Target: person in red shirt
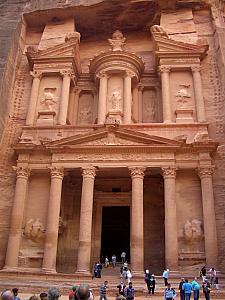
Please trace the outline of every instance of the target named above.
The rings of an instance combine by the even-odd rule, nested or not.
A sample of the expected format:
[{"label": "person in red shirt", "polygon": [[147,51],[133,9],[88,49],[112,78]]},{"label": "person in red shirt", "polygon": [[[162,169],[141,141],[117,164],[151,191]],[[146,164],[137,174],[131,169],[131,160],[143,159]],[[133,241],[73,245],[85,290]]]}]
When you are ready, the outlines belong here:
[{"label": "person in red shirt", "polygon": [[69,300],[74,300],[76,297],[76,292],[77,286],[74,285],[72,288],[72,290],[69,294]]}]

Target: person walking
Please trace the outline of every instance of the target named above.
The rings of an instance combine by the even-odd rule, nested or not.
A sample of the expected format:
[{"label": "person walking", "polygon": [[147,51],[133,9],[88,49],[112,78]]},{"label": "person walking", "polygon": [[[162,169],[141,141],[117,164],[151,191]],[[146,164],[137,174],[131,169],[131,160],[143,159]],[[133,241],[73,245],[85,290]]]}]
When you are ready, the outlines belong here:
[{"label": "person walking", "polygon": [[13,295],[13,299],[16,300],[20,300],[20,299],[18,295],[19,288],[18,290],[18,288],[14,288],[12,289]]},{"label": "person walking", "polygon": [[169,269],[165,269],[163,272],[162,278],[163,276],[165,286],[167,286],[168,282],[169,274]]},{"label": "person walking", "polygon": [[188,282],[188,279],[185,279],[185,281],[182,287],[182,288],[184,291],[185,296],[185,300],[190,300],[192,290],[192,286],[191,283]]},{"label": "person walking", "polygon": [[124,250],[121,254],[121,258],[122,264],[124,264],[126,260],[126,253]]},{"label": "person walking", "polygon": [[128,286],[125,290],[125,296],[127,300],[133,300],[134,298],[134,288],[132,286],[132,282],[130,282]]},{"label": "person walking", "polygon": [[171,284],[167,282],[167,286],[164,292],[164,300],[173,300],[176,296],[175,290],[172,288],[171,289]]},{"label": "person walking", "polygon": [[108,281],[104,281],[104,282],[100,289],[100,299],[99,300],[105,299],[103,300],[108,300],[107,297],[107,289]]},{"label": "person walking", "polygon": [[200,276],[202,277],[202,282],[204,282],[206,278],[206,266],[203,266],[200,272]]},{"label": "person walking", "polygon": [[120,295],[124,296],[124,294],[126,286],[123,282],[122,280],[118,286],[117,284],[118,291]]},{"label": "person walking", "polygon": [[194,300],[199,300],[199,296],[200,286],[197,281],[197,277],[196,279],[195,277],[191,284],[192,286],[192,288],[194,296]]},{"label": "person walking", "polygon": [[131,282],[132,274],[129,268],[126,272],[126,276],[128,281],[128,284]]},{"label": "person walking", "polygon": [[146,269],[145,274],[145,282],[147,286],[148,291],[149,295],[151,293],[150,286],[150,273],[148,269]]},{"label": "person walking", "polygon": [[217,278],[217,273],[214,267],[213,267],[209,270],[210,280],[210,285],[213,286],[215,282],[216,276]]},{"label": "person walking", "polygon": [[181,300],[185,300],[185,296],[183,288],[182,289],[184,282],[185,284],[185,282],[184,278],[181,278],[181,280],[179,284],[180,299]]},{"label": "person walking", "polygon": [[114,269],[116,266],[116,257],[114,253],[112,256],[112,265]]},{"label": "person walking", "polygon": [[204,295],[206,300],[210,300],[210,290],[211,292],[210,284],[207,279],[206,279],[203,284],[202,286]]},{"label": "person walking", "polygon": [[124,284],[126,284],[127,274],[127,270],[123,269],[121,276],[121,280],[122,280]]},{"label": "person walking", "polygon": [[107,256],[105,258],[105,268],[108,268],[109,264],[109,260]]}]

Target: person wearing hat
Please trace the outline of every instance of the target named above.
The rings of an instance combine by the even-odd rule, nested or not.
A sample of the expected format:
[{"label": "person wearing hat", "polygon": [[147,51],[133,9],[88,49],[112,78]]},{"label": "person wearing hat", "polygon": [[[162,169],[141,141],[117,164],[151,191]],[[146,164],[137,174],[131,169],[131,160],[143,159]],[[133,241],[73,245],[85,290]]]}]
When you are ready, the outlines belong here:
[{"label": "person wearing hat", "polygon": [[48,294],[45,292],[41,292],[39,296],[41,300],[47,300]]}]

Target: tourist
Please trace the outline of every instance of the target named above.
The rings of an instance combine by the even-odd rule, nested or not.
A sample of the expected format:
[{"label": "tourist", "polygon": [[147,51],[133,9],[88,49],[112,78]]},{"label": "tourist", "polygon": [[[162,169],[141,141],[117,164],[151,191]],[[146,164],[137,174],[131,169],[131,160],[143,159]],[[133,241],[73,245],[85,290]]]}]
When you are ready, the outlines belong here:
[{"label": "tourist", "polygon": [[45,292],[41,292],[39,296],[41,300],[47,300],[48,296],[49,295]]},{"label": "tourist", "polygon": [[48,294],[48,300],[59,300],[57,299],[61,296],[58,288],[54,287],[50,288],[49,287]]},{"label": "tourist", "polygon": [[211,292],[210,284],[207,279],[206,279],[203,284],[202,286],[204,295],[206,300],[210,300],[210,290]]},{"label": "tourist", "polygon": [[150,273],[148,269],[146,269],[145,274],[145,281],[147,286],[148,292],[148,293],[152,292],[150,290]]},{"label": "tourist", "polygon": [[185,300],[190,300],[192,290],[192,286],[191,283],[188,282],[188,279],[185,279],[185,281],[182,287],[182,288],[184,291],[185,296]]},{"label": "tourist", "polygon": [[20,298],[18,296],[18,288],[14,288],[12,289],[13,295],[13,299],[16,300],[20,300]]},{"label": "tourist", "polygon": [[123,282],[122,280],[119,285],[117,285],[118,290],[119,294],[124,296],[124,293],[126,286]]},{"label": "tourist", "polygon": [[104,299],[107,300],[107,287],[108,281],[104,281],[104,282],[100,289],[100,300]]},{"label": "tourist", "polygon": [[133,300],[134,298],[134,288],[132,286],[132,282],[130,282],[128,286],[125,290],[125,296],[127,300]]},{"label": "tourist", "polygon": [[126,300],[126,299],[122,294],[121,296],[120,294],[116,296],[115,300]]},{"label": "tourist", "polygon": [[199,294],[200,286],[197,281],[197,277],[196,279],[195,277],[191,284],[192,285],[192,289],[194,294],[194,300],[199,300]]},{"label": "tourist", "polygon": [[[76,290],[76,295],[78,300],[87,300],[91,299],[91,297],[89,285],[85,284],[81,284]],[[92,298],[93,300],[93,295]]]},{"label": "tourist", "polygon": [[169,274],[169,269],[165,269],[163,272],[162,278],[163,276],[165,286],[167,286],[168,282]]},{"label": "tourist", "polygon": [[217,276],[217,273],[215,269],[214,268],[213,266],[209,271],[210,281],[211,286],[214,285],[214,282]]},{"label": "tourist", "polygon": [[116,257],[114,253],[112,256],[112,265],[114,269],[116,265]]},{"label": "tourist", "polygon": [[149,292],[151,295],[151,292],[154,296],[155,287],[156,283],[154,274],[152,274],[150,279],[149,286]]},{"label": "tourist", "polygon": [[214,281],[215,287],[218,291],[219,288],[218,279],[218,276],[216,276]]},{"label": "tourist", "polygon": [[129,268],[126,272],[126,276],[128,281],[128,284],[131,282],[132,274]]},{"label": "tourist", "polygon": [[68,297],[69,295],[69,300],[74,300],[75,298],[77,286],[74,285],[72,288],[72,290],[69,294]]},{"label": "tourist", "polygon": [[126,260],[123,265],[123,267],[126,271],[128,268],[128,264]]},{"label": "tourist", "polygon": [[172,287],[171,289],[171,284],[167,282],[167,287],[164,292],[164,299],[167,300],[172,300],[176,297],[176,293],[174,289]]},{"label": "tourist", "polygon": [[121,276],[121,278],[124,284],[126,284],[127,274],[127,270],[123,269]]},{"label": "tourist", "polygon": [[13,300],[14,295],[13,294],[10,290],[6,290],[2,292],[1,295],[1,300]]},{"label": "tourist", "polygon": [[121,254],[121,258],[122,264],[124,264],[126,260],[126,252],[123,251]]},{"label": "tourist", "polygon": [[184,278],[181,278],[181,280],[179,284],[180,299],[181,300],[185,300],[185,297],[183,287],[182,289],[184,282],[185,284],[185,282]]},{"label": "tourist", "polygon": [[96,269],[97,267],[97,273],[96,277],[99,278],[101,278],[102,269],[102,265],[100,261],[97,263]]},{"label": "tourist", "polygon": [[35,295],[31,295],[33,296],[29,297],[29,300],[39,300],[39,297]]},{"label": "tourist", "polygon": [[109,260],[107,256],[105,258],[105,268],[108,268],[109,264]]},{"label": "tourist", "polygon": [[200,272],[200,277],[202,277],[202,282],[204,282],[206,278],[206,266],[203,266]]}]

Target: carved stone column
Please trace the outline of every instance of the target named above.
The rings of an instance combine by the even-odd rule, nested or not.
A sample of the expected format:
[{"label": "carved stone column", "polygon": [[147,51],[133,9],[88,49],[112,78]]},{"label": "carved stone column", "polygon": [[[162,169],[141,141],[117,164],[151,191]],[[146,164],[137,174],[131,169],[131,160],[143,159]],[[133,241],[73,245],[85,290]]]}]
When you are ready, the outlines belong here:
[{"label": "carved stone column", "polygon": [[160,65],[159,70],[161,73],[162,90],[162,94],[163,112],[163,119],[164,123],[168,123],[172,122],[171,106],[170,95],[170,79],[169,75],[171,68],[168,66],[161,66]]},{"label": "carved stone column", "polygon": [[77,268],[77,273],[90,273],[91,244],[92,223],[93,203],[94,181],[95,179],[96,171],[95,167],[91,167],[83,168],[82,171],[83,180],[82,187],[81,203],[80,218],[79,241],[78,255]]},{"label": "carved stone column", "polygon": [[143,224],[143,184],[144,174],[145,168],[139,167],[132,167],[134,168],[129,168],[132,180],[132,201],[131,224],[131,261],[133,273],[139,274],[143,273],[144,265],[144,238],[143,233],[144,235]]},{"label": "carved stone column", "polygon": [[134,120],[137,122],[139,121],[139,108],[138,93],[138,87],[136,87],[138,86],[134,87],[133,92],[133,107],[132,111]]},{"label": "carved stone column", "polygon": [[203,213],[204,225],[205,250],[206,258],[206,262],[208,267],[217,266],[218,252],[217,239],[216,226],[215,209],[214,207],[215,203],[214,204],[213,186],[212,181],[213,167],[198,167],[198,173],[201,180],[202,200]]},{"label": "carved stone column", "polygon": [[47,219],[45,239],[44,254],[42,268],[47,271],[54,272],[56,271],[56,257],[57,253],[58,235],[59,224],[60,208],[61,199],[62,181],[64,176],[63,169],[64,168],[52,167],[50,168],[51,174],[51,180],[50,193],[48,207],[48,214]]},{"label": "carved stone column", "polygon": [[194,91],[195,95],[196,105],[197,116],[198,122],[204,122],[206,121],[205,114],[205,107],[203,95],[202,88],[201,76],[200,71],[200,66],[193,66],[191,68],[193,75]]},{"label": "carved stone column", "polygon": [[11,222],[9,234],[8,243],[5,262],[5,268],[18,267],[18,258],[22,233],[22,226],[24,215],[24,211],[28,184],[28,180],[30,173],[29,169],[25,167],[14,167],[17,173],[17,177],[15,191],[14,200],[11,217]]},{"label": "carved stone column", "polygon": [[102,72],[98,74],[97,77],[100,78],[99,90],[99,94],[98,111],[98,124],[103,124],[105,123],[106,115],[106,105],[107,97],[108,81],[108,77],[106,73],[104,72]]},{"label": "carved stone column", "polygon": [[79,98],[81,90],[80,88],[76,87],[74,91],[75,92],[74,99],[73,114],[73,124],[75,125],[77,124],[78,116],[79,99]]},{"label": "carved stone column", "polygon": [[131,117],[132,99],[131,83],[132,77],[135,75],[131,72],[126,72],[126,74],[124,78],[124,116],[123,120],[125,124],[130,124],[131,122]]},{"label": "carved stone column", "polygon": [[178,266],[178,250],[177,227],[177,223],[176,200],[176,192],[175,188],[176,168],[168,166],[169,167],[162,167],[162,171],[164,179],[164,188],[165,210],[165,257],[166,267],[170,269],[176,270]]},{"label": "carved stone column", "polygon": [[68,71],[61,71],[61,75],[63,76],[62,88],[61,95],[61,99],[59,107],[58,122],[59,125],[65,125],[66,123],[68,107],[70,90],[70,88],[71,78],[72,74],[70,70]]},{"label": "carved stone column", "polygon": [[139,110],[139,123],[142,123],[143,121],[143,91],[144,87],[143,85],[139,84],[138,89],[138,94]]},{"label": "carved stone column", "polygon": [[34,71],[29,73],[33,76],[33,81],[32,86],[30,98],[26,120],[26,125],[32,125],[34,124],[36,108],[38,99],[39,89],[42,73],[38,71]]}]

